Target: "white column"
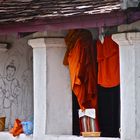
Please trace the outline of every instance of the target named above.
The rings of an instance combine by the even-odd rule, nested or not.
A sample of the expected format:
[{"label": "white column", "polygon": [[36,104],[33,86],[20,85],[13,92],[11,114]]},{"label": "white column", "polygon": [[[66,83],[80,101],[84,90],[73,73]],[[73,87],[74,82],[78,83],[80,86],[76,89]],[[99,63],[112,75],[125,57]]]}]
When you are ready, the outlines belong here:
[{"label": "white column", "polygon": [[35,122],[34,130],[34,134],[36,135],[55,134],[59,135],[66,134],[72,134],[72,96],[70,84],[69,71],[67,67],[63,65],[63,58],[66,50],[66,46],[64,40],[64,38],[42,38],[38,39],[33,39],[28,42],[33,48],[34,76],[34,124]]},{"label": "white column", "polygon": [[46,63],[46,48],[45,39],[43,38],[39,38],[37,39],[32,39],[28,41],[28,43],[33,49],[33,72],[34,90],[34,135],[45,135],[46,125],[46,81],[46,68],[47,70]]},{"label": "white column", "polygon": [[46,39],[47,55],[47,113],[46,132],[47,134],[64,135],[72,134],[72,93],[70,83],[69,72],[68,67],[67,67],[63,65],[63,61],[64,55],[66,51],[66,46],[64,40],[64,38],[49,38],[51,39]]},{"label": "white column", "polygon": [[117,42],[119,44],[120,56],[120,69],[121,89],[121,136],[122,140],[132,140],[139,139],[140,137],[140,123],[138,120],[140,117],[140,113],[139,109],[140,105],[139,101],[140,99],[140,79],[139,81],[140,72],[139,67],[140,69],[140,33],[123,33],[119,34],[113,35],[113,40]]}]

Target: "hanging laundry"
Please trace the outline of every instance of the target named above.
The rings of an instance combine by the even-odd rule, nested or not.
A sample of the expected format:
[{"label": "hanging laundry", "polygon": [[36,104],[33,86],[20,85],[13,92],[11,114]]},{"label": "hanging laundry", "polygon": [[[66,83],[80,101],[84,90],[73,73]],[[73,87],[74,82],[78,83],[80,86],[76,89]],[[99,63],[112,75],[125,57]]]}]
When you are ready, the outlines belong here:
[{"label": "hanging laundry", "polygon": [[63,61],[64,65],[69,65],[70,75],[71,81],[71,85],[72,89],[78,100],[79,105],[81,109],[92,108],[96,108],[97,102],[97,83],[96,78],[97,80],[96,71],[96,63],[95,59],[94,54],[93,42],[91,33],[87,30],[81,29],[83,30],[77,29],[75,30],[70,30],[68,34],[65,39],[66,44],[67,46],[67,50]]},{"label": "hanging laundry", "polygon": [[104,87],[114,87],[118,85],[119,85],[120,81],[119,60],[119,51],[118,44],[112,40],[111,36],[106,36],[104,37],[104,41],[102,44],[100,40],[97,41],[97,53],[98,69],[98,84]]}]

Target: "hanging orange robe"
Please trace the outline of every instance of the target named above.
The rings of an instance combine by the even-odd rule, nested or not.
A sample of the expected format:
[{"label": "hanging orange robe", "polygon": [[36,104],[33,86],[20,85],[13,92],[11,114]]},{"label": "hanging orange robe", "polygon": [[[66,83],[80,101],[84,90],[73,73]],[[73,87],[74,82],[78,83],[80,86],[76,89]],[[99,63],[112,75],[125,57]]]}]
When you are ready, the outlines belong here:
[{"label": "hanging orange robe", "polygon": [[104,87],[108,87],[108,88],[117,86],[118,84],[119,86],[120,80],[120,75],[119,58],[119,51],[118,44],[112,40],[111,36],[107,36],[104,38],[104,42],[102,44],[100,40],[97,41],[97,53],[98,69],[98,84],[99,84]]},{"label": "hanging orange robe", "polygon": [[67,45],[67,51],[65,55],[63,63],[66,65],[69,65],[70,75],[71,81],[71,85],[72,89],[76,96],[81,109],[92,108],[96,108],[97,100],[97,85],[96,78],[97,80],[96,73],[96,67],[93,47],[93,43],[92,36],[90,32],[86,30],[71,30],[68,34],[65,39],[65,41]]}]

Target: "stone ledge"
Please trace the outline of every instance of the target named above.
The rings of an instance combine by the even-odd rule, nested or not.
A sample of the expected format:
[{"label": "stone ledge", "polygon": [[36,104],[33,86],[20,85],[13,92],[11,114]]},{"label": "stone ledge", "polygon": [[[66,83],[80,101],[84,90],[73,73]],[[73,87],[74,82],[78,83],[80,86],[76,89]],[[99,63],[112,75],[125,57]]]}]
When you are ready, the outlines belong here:
[{"label": "stone ledge", "polygon": [[12,134],[11,134],[8,132],[0,132],[0,140],[33,140],[33,135],[30,135],[28,136],[24,134],[19,134],[21,135],[17,137],[13,137]]},{"label": "stone ledge", "polygon": [[[40,136],[41,140],[120,140],[120,138],[113,138],[109,137],[111,138],[107,137],[109,138],[105,137],[84,137],[80,136],[68,135],[47,135],[43,136]],[[24,134],[19,134],[21,135],[17,137],[13,137],[9,132],[0,132],[0,140],[32,140],[34,139],[33,136],[34,135],[30,135],[28,136]],[[39,136],[38,137],[39,139]]]},{"label": "stone ledge", "polygon": [[45,135],[43,138],[43,140],[120,140],[120,138],[116,138],[106,137],[84,137],[80,136],[68,135]]}]

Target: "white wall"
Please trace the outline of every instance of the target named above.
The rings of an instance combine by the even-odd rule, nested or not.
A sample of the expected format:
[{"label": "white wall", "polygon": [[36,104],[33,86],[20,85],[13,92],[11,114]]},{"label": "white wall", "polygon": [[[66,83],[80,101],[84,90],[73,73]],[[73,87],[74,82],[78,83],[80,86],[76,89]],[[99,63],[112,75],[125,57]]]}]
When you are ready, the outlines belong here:
[{"label": "white wall", "polygon": [[139,111],[140,105],[140,82],[139,77],[140,79],[140,70],[139,72],[140,64],[140,32],[134,33],[136,32],[132,33],[124,33],[113,35],[113,39],[119,44],[120,50],[120,67],[121,87],[121,139],[124,140],[136,140],[140,139],[140,109]]},{"label": "white wall", "polygon": [[[130,128],[134,129],[132,128],[136,129],[136,131],[128,133],[127,129],[126,130],[126,135],[131,134],[131,133],[136,136],[137,139],[140,139],[140,109],[139,111],[140,105],[140,70],[139,72],[140,66],[140,42],[139,44],[140,36],[138,30],[139,32],[140,30],[140,21],[136,21],[136,22],[130,24],[126,24],[118,26],[118,32],[122,32],[137,31],[138,33],[131,33],[125,34],[125,38],[121,38],[123,37],[119,36],[120,39],[118,40],[122,42],[128,42],[128,44],[124,47],[121,48],[122,52],[124,49],[124,53],[122,54],[124,58],[123,60],[124,64],[123,62],[124,67],[127,64],[130,68],[131,71],[133,68],[134,85],[133,83],[134,89],[134,103],[132,103],[132,97],[129,104],[133,105],[133,112],[135,115],[133,119],[133,125],[128,125],[127,120],[126,121],[126,128],[127,128],[127,124],[129,128],[129,126],[133,126]],[[132,87],[132,80],[128,80],[129,83]],[[127,79],[131,76],[127,73]],[[134,60],[133,64],[129,64],[133,61],[131,60]],[[127,61],[129,62],[127,63],[124,62]],[[131,86],[127,86],[128,84],[125,86],[129,87]],[[131,114],[133,113],[129,110],[131,113]],[[129,94],[133,95],[132,93]],[[126,55],[127,57],[124,56]],[[124,71],[125,72],[126,74],[126,71]],[[130,90],[129,91],[130,93]],[[125,113],[125,110],[124,111]]]},{"label": "white wall", "polygon": [[72,94],[70,82],[69,73],[68,67],[67,67],[63,65],[63,61],[64,55],[66,51],[66,47],[61,47],[63,48],[57,47],[59,48],[55,48],[51,47],[53,48],[47,48],[46,53],[47,51],[47,105],[46,128],[47,126],[46,130],[47,134],[58,134],[56,135],[64,134],[64,135],[68,134],[72,134]]},{"label": "white wall", "polygon": [[37,138],[40,134],[44,135],[46,134],[61,135],[65,134],[69,135],[72,134],[72,93],[71,89],[69,76],[69,72],[68,68],[63,65],[63,58],[66,50],[66,46],[64,40],[64,38],[36,38],[38,39],[33,39],[29,40],[29,44],[33,47],[34,65],[34,104],[35,109],[34,112],[34,119],[36,123],[34,127],[34,134]]},{"label": "white wall", "polygon": [[135,60],[135,64],[136,68],[135,66],[136,70],[135,72],[136,80],[136,95],[135,99],[136,105],[136,111],[135,109],[136,115],[136,131],[135,135],[136,133],[136,138],[140,139],[140,44],[136,46],[135,49],[135,55],[136,53]]},{"label": "white wall", "polygon": [[[18,118],[22,120],[28,120],[33,118],[33,86],[32,77],[33,79],[32,72],[32,48],[27,45],[27,39],[24,38],[20,39],[15,35],[10,35],[12,36],[0,36],[0,42],[4,42],[9,44],[10,48],[5,52],[0,52],[0,116],[6,116],[6,128],[12,127],[10,126],[13,125],[15,119]],[[6,68],[9,64],[16,68],[16,70],[11,77],[7,76],[7,72]],[[9,73],[11,73],[12,67],[10,70],[9,68]]]}]

